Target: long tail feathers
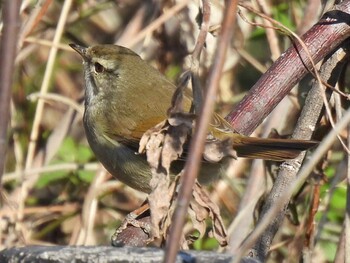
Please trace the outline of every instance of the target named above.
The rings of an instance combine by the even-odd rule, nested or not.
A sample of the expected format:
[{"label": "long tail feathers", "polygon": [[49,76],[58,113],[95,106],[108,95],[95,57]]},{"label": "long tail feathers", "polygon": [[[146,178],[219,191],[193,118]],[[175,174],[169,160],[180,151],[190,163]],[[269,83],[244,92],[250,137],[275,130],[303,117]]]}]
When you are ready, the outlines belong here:
[{"label": "long tail feathers", "polygon": [[245,137],[238,140],[239,141],[234,140],[233,145],[234,150],[237,152],[237,156],[241,157],[257,159],[263,159],[277,161],[282,161],[296,158],[301,152],[313,147],[319,143],[316,141],[299,140],[283,139],[266,139],[251,137]]}]

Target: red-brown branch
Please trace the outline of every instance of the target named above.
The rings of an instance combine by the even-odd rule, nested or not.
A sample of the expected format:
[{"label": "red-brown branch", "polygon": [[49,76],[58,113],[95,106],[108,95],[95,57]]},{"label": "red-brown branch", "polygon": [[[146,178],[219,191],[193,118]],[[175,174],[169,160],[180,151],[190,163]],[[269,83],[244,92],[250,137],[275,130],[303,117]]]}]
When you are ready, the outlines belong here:
[{"label": "red-brown branch", "polygon": [[[279,58],[251,89],[241,102],[230,112],[226,118],[238,133],[247,135],[251,134],[256,128],[275,107],[308,72],[311,67],[311,63],[300,44],[296,42],[295,44],[282,54]],[[334,9],[326,13],[318,23],[313,26],[310,30],[301,37],[305,43],[314,61],[318,62],[330,53],[346,39],[350,36],[350,1],[348,0],[334,7]]]}]

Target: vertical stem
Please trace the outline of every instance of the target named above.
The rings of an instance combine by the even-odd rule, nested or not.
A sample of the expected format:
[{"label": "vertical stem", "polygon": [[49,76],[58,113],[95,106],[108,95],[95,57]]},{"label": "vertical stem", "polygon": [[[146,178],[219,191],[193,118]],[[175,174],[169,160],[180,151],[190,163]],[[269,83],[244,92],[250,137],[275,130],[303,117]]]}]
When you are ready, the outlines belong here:
[{"label": "vertical stem", "polygon": [[11,87],[12,87],[13,77],[14,62],[16,54],[17,44],[16,45],[19,26],[19,10],[21,1],[17,0],[8,0],[3,2],[2,12],[4,25],[2,34],[0,52],[0,81],[1,85],[0,92],[0,159],[0,185],[4,169],[6,157],[7,143],[7,131],[10,113]]},{"label": "vertical stem", "polygon": [[[44,75],[43,81],[41,86],[40,95],[43,95],[47,93],[49,86],[50,80],[52,76],[54,64],[56,57],[58,49],[58,45],[62,36],[64,28],[67,18],[72,2],[72,0],[65,0],[63,6],[62,11],[57,26],[53,41],[53,44],[50,51],[46,68]],[[25,169],[31,168],[34,157],[37,141],[39,134],[39,128],[41,120],[43,115],[44,105],[44,100],[39,99],[36,110],[36,113],[34,118],[33,125],[30,137],[30,142],[28,148],[28,152],[26,160]]]},{"label": "vertical stem", "polygon": [[214,108],[216,94],[226,54],[227,46],[232,36],[236,16],[238,0],[231,0],[226,2],[226,9],[224,19],[222,23],[222,30],[218,42],[215,59],[206,84],[206,94],[195,130],[195,133],[190,145],[189,156],[186,163],[183,176],[181,177],[179,195],[176,208],[172,218],[172,225],[170,229],[170,233],[166,248],[164,262],[170,263],[175,262],[184,223],[193,188],[196,180],[207,134],[207,130]]}]

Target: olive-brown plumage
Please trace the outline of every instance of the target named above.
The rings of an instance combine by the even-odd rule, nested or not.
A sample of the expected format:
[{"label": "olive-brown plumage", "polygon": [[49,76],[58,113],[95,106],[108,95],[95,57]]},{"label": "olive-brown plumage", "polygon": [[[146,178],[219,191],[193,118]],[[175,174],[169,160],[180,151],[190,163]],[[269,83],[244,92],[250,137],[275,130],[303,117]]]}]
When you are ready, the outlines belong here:
[{"label": "olive-brown plumage", "polygon": [[[99,45],[87,48],[74,44],[69,45],[80,54],[83,59],[86,91],[85,96],[84,127],[89,144],[99,160],[112,175],[131,187],[144,192],[150,192],[150,185],[151,173],[145,155],[136,154],[140,139],[146,131],[167,118],[166,113],[170,105],[171,99],[176,87],[159,72],[143,60],[134,52],[124,47],[113,45]],[[316,142],[310,141],[275,139],[263,139],[243,136],[235,133],[229,124],[218,115],[214,114],[208,133],[217,140],[228,140],[232,142],[232,146],[239,157],[256,158],[281,161],[294,158],[302,151],[314,146]],[[216,163],[202,162],[204,167],[200,173],[199,180],[206,181],[221,173],[223,163]],[[188,95],[184,100],[184,109],[190,109],[191,99]],[[176,171],[181,169],[181,164],[177,163]]]}]

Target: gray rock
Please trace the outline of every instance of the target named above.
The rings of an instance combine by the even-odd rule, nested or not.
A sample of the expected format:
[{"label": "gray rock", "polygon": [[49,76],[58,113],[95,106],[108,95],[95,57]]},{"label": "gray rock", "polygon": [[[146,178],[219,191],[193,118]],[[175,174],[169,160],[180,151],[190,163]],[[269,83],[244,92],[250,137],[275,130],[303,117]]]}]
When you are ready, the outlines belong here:
[{"label": "gray rock", "polygon": [[[81,263],[85,262],[102,263],[108,263],[131,262],[140,263],[163,262],[164,251],[158,248],[142,247],[123,247],[117,248],[109,246],[28,246],[24,247],[8,248],[0,252],[0,262],[17,263],[30,263],[34,262],[39,263],[57,262],[64,263]],[[178,253],[176,262],[181,262],[188,263],[192,262],[201,263],[218,263],[231,262],[232,256],[227,254],[211,252],[209,251],[183,251]]]}]

